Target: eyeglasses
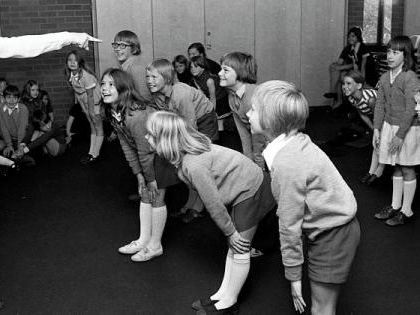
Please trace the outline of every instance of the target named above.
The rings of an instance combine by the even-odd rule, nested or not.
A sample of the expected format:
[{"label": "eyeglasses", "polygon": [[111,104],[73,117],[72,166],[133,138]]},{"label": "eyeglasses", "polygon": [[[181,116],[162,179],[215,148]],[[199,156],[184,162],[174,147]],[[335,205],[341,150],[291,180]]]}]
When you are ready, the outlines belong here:
[{"label": "eyeglasses", "polygon": [[131,47],[132,45],[133,44],[121,43],[114,42],[112,43],[111,44],[112,48],[115,49],[119,49],[117,48],[124,49],[127,47]]}]

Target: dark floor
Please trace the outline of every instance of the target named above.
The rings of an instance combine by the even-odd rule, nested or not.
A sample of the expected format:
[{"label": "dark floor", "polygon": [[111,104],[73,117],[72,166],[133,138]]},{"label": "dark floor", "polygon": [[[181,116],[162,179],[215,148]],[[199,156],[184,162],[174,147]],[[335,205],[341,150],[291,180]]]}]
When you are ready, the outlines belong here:
[{"label": "dark floor", "polygon": [[[87,143],[80,143],[63,157],[40,160],[37,167],[23,170],[13,176],[0,179],[0,298],[6,303],[0,314],[195,314],[189,306],[194,299],[207,296],[217,289],[222,277],[226,247],[223,237],[208,216],[188,225],[176,219],[168,219],[163,241],[164,256],[146,263],[132,263],[129,257],[118,254],[117,248],[138,235],[138,205],[127,200],[127,196],[136,190],[135,179],[125,162],[117,143],[104,145],[101,161],[89,167],[81,166],[78,161],[86,149]],[[420,219],[400,228],[390,228],[372,218],[374,212],[391,201],[391,181],[385,180],[373,187],[362,186],[356,178],[369,167],[370,153],[368,147],[342,146],[330,153],[334,162],[354,192],[359,204],[358,217],[362,226],[362,240],[349,281],[343,289],[339,303],[338,314],[420,314]],[[240,297],[241,314],[294,314],[288,283],[284,278],[279,250],[253,260],[249,278]],[[308,125],[308,131],[316,142],[321,144],[333,136],[343,122],[321,111],[315,111]],[[168,205],[174,210],[181,202],[182,188],[173,194]],[[305,281],[305,301],[310,301]],[[419,203],[417,198],[412,209],[417,210]]]}]

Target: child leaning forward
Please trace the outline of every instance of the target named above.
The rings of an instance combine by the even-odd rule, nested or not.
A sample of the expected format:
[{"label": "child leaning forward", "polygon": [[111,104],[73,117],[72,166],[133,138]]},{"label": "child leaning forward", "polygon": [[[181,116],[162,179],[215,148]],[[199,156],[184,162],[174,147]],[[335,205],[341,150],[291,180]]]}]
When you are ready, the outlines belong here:
[{"label": "child leaning forward", "polygon": [[278,205],[279,228],[282,258],[286,277],[291,283],[291,291],[295,309],[302,313],[306,305],[302,296],[301,282],[302,276],[302,265],[304,261],[302,235],[307,240],[308,250],[308,275],[310,280],[312,307],[311,314],[334,314],[340,287],[347,280],[360,238],[360,228],[356,216],[357,205],[353,193],[326,154],[315,145],[308,136],[298,131],[305,126],[309,111],[307,100],[302,93],[292,84],[282,81],[269,81],[262,84],[255,90],[251,109],[248,113],[252,132],[265,134],[271,141],[264,151],[263,155],[271,174],[272,179],[271,188]]}]

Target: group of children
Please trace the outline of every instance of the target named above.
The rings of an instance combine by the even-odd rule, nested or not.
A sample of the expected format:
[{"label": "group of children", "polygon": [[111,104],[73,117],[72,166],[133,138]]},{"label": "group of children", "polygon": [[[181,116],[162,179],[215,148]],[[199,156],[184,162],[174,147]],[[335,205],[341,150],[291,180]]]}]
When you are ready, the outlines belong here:
[{"label": "group of children", "polygon": [[[223,279],[215,294],[194,301],[192,305],[197,314],[237,314],[239,310],[237,299],[250,271],[251,244],[259,222],[272,211],[277,211],[281,250],[286,279],[290,281],[294,309],[302,313],[306,306],[302,291],[302,268],[305,258],[303,242],[306,238],[308,274],[311,291],[311,310],[313,314],[334,314],[341,285],[347,280],[360,239],[360,227],[356,218],[357,204],[353,193],[325,153],[302,132],[309,114],[309,106],[304,94],[292,83],[273,80],[257,85],[257,66],[253,55],[235,52],[224,55],[218,68],[208,60],[201,44],[195,43],[189,47],[189,58],[177,56],[173,62],[166,59],[156,59],[144,68],[139,67],[140,41],[132,31],[122,31],[116,35],[112,46],[121,67],[105,70],[99,82],[74,50],[66,57],[66,75],[88,120],[91,130],[89,154],[81,161],[87,164],[97,161],[103,139],[103,121],[109,122],[117,136],[126,160],[137,179],[139,197],[139,237],[118,249],[121,254],[131,255],[131,261],[144,262],[163,255],[162,237],[167,219],[165,194],[168,187],[183,182],[189,187],[188,207],[196,207],[196,211],[206,210],[227,239],[228,244]],[[344,76],[343,92],[359,110],[361,117],[374,131],[373,144],[375,148],[369,178],[379,175],[378,170],[386,164],[395,165],[392,204],[374,215],[378,219],[386,219],[387,224],[393,226],[407,223],[413,216],[411,206],[416,186],[414,166],[420,149],[417,143],[420,122],[416,116],[414,95],[420,85],[411,68],[413,62],[411,41],[404,36],[391,39],[388,52],[390,71],[382,75],[377,93],[363,89],[363,77],[353,70]],[[218,118],[231,112],[242,143],[243,153],[218,145],[219,129]],[[0,112],[0,117],[29,116],[29,111],[22,107],[15,111],[19,93],[9,87],[4,92],[5,105]],[[5,149],[10,157],[30,147],[23,140],[26,132],[20,131]],[[54,120],[46,108],[40,127]],[[189,68],[191,76],[184,74]]]}]

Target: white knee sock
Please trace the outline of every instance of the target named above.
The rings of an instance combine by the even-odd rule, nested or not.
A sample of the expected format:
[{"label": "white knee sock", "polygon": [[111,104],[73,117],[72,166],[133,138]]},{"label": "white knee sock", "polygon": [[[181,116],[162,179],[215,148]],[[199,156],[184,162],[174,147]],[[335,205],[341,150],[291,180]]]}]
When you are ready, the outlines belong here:
[{"label": "white knee sock", "polygon": [[163,233],[167,217],[167,210],[166,205],[164,206],[155,208],[154,206],[152,209],[152,231],[151,238],[147,246],[151,248],[151,249],[155,249],[160,247],[161,245],[161,240]]},{"label": "white knee sock", "polygon": [[89,154],[95,157],[94,147],[95,147],[96,136],[95,134],[91,134],[90,137],[90,145],[88,154]]},{"label": "white knee sock", "polygon": [[247,278],[250,268],[250,252],[243,254],[234,254],[232,268],[229,280],[229,282],[222,300],[221,300],[215,304],[216,309],[223,309],[231,306],[236,303],[239,294]]},{"label": "white knee sock", "polygon": [[151,236],[152,226],[152,205],[148,203],[146,203],[140,202],[139,212],[140,230],[138,242],[143,245],[146,246],[150,240]]},{"label": "white knee sock", "polygon": [[104,136],[95,136],[96,140],[95,138],[94,146],[93,150],[94,154],[95,157],[99,156],[101,147],[104,139]]},{"label": "white knee sock", "polygon": [[399,177],[393,176],[392,181],[394,182],[393,183],[392,204],[391,204],[394,209],[397,209],[401,208],[402,203],[403,189],[403,177]]},{"label": "white knee sock", "polygon": [[222,282],[217,292],[210,297],[213,300],[219,300],[223,298],[225,292],[228,285],[231,272],[233,263],[233,256],[234,258],[233,250],[229,248],[227,254],[226,258],[224,274]]},{"label": "white knee sock", "polygon": [[403,192],[404,190],[403,197],[403,202],[401,212],[402,212],[407,216],[409,217],[413,215],[413,213],[412,208],[411,208],[415,193],[416,189],[416,179],[409,181],[404,181],[404,185]]}]

